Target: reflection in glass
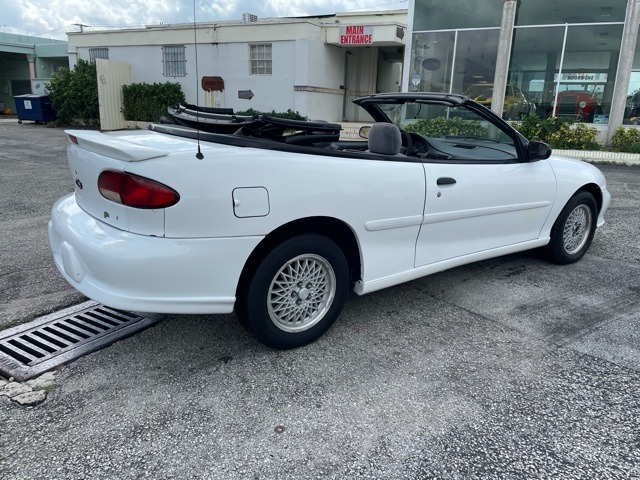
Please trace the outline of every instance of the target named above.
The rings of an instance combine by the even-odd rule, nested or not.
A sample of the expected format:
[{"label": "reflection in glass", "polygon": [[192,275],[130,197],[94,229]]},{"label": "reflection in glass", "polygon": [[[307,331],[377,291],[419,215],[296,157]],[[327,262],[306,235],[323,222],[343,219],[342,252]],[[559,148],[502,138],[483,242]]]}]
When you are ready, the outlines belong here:
[{"label": "reflection in glass", "polygon": [[481,2],[465,0],[435,0],[421,1],[417,0],[415,4],[414,19],[414,31],[425,30],[436,30],[470,28],[499,27],[502,19],[503,0],[485,0]]},{"label": "reflection in glass", "polygon": [[[610,110],[622,32],[622,25],[601,25],[529,28],[516,28],[514,34],[514,43],[509,72],[509,83],[519,87],[531,103],[536,107],[531,109],[542,117],[554,115],[578,122],[600,123],[607,124]],[[566,46],[563,57],[562,48],[566,30]]]},{"label": "reflection in glass", "polygon": [[565,0],[548,0],[544,2],[537,0],[520,0],[517,12],[516,25],[539,25],[583,23],[616,22],[624,22],[627,4],[627,0],[581,0],[581,2],[569,2]]},{"label": "reflection in glass", "polygon": [[459,31],[458,33],[452,93],[466,93],[471,86],[485,84],[493,84],[499,39],[499,29],[492,30]]},{"label": "reflection in glass", "polygon": [[450,87],[452,62],[455,36],[455,32],[436,32],[434,33],[418,33],[413,35],[409,81],[409,91],[440,92],[450,92]]},{"label": "reflection in glass", "polygon": [[543,28],[515,28],[514,33],[514,39],[509,70],[508,83],[519,87],[523,94],[531,104],[531,112],[543,117],[549,116],[555,96],[555,75],[559,69],[564,36],[565,27],[545,27]]},{"label": "reflection in glass", "polygon": [[[623,120],[623,124],[640,125],[640,42],[637,42],[636,49],[634,56],[631,75],[627,95]],[[640,37],[640,26],[639,28],[639,39]]]},{"label": "reflection in glass", "polygon": [[561,77],[555,76],[559,83],[557,90],[557,103],[554,109],[555,115],[565,117],[574,121],[604,124],[608,124],[617,66],[619,57],[623,25],[598,25],[596,26],[569,26],[568,31]]}]

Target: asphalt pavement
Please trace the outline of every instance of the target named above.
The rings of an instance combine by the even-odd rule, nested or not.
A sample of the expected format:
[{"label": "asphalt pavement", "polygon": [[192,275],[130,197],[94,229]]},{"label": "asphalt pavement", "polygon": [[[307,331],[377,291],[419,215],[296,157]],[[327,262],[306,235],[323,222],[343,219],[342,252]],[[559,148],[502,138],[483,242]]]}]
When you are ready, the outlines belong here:
[{"label": "asphalt pavement", "polygon": [[[28,409],[0,397],[0,479],[135,479],[139,478],[276,479],[310,478],[459,479],[623,479],[640,478],[640,219],[640,167],[602,166],[613,198],[605,227],[597,232],[592,247],[579,263],[562,267],[548,263],[538,250],[469,265],[360,297],[352,295],[341,318],[320,341],[301,349],[279,353],[261,346],[241,328],[233,315],[201,316],[172,315],[154,327],[60,368],[46,402]],[[52,203],[73,188],[64,153],[66,140],[62,130],[29,124],[0,123],[0,242],[0,329],[83,300],[56,272],[49,253],[45,227]]]}]

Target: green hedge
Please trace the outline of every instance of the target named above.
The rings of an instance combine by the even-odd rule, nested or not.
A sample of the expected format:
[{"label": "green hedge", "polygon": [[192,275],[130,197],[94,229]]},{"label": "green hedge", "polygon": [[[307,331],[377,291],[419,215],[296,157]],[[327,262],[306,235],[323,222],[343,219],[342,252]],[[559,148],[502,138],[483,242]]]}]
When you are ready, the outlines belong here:
[{"label": "green hedge", "polygon": [[612,138],[612,145],[615,150],[628,153],[640,153],[640,130],[633,128],[625,128],[619,127]]},{"label": "green hedge", "polygon": [[418,133],[427,136],[434,137],[457,136],[468,136],[485,137],[487,133],[486,129],[477,121],[471,121],[456,117],[451,118],[439,117],[438,118],[426,120],[421,120],[403,127],[408,132]]},{"label": "green hedge", "polygon": [[179,83],[166,82],[149,84],[145,83],[135,83],[122,86],[123,96],[123,113],[126,120],[137,121],[157,122],[161,116],[167,114],[167,107],[173,105],[184,102],[185,98]]},{"label": "green hedge", "polygon": [[47,90],[52,101],[52,105],[57,117],[57,124],[68,125],[78,121],[91,125],[99,125],[99,110],[96,65],[79,59],[73,70],[66,68],[60,68],[58,72],[54,73]]},{"label": "green hedge", "polygon": [[574,124],[570,121],[556,117],[542,118],[535,115],[526,115],[518,122],[514,122],[514,126],[529,140],[538,140],[548,143],[551,147],[561,149],[592,150],[599,150],[600,146],[596,143],[597,129],[586,125],[582,123]]}]

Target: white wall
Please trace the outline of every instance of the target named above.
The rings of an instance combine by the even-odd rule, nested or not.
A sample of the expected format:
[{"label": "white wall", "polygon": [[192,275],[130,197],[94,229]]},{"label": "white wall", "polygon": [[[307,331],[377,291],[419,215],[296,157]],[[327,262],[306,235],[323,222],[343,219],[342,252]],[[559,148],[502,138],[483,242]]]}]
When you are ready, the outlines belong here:
[{"label": "white wall", "polygon": [[[251,75],[249,61],[249,45],[245,43],[221,44],[213,45],[212,58],[213,64],[210,72],[206,73],[200,67],[200,75],[214,75],[222,77],[225,84],[224,105],[237,111],[251,109],[263,111],[284,111],[294,106],[294,93],[293,89],[295,45],[295,41],[272,42],[272,75]],[[250,100],[238,99],[238,90],[251,90],[255,96]]]},{"label": "white wall", "polygon": [[[376,40],[386,47],[399,45],[403,43],[396,37],[396,29],[406,21],[406,11],[399,10],[392,12],[369,12],[337,15],[331,18],[285,19],[262,19],[255,23],[232,21],[198,24],[196,33],[198,45],[198,73],[196,69],[193,25],[182,24],[133,29],[69,33],[69,65],[74,66],[77,59],[89,60],[89,49],[95,47],[109,48],[109,60],[128,62],[131,66],[132,83],[176,82],[180,84],[188,102],[203,105],[216,105],[240,111],[251,108],[262,111],[285,111],[290,108],[309,118],[336,121],[342,120],[345,97],[347,105],[347,119],[359,121],[350,102],[356,97],[374,92],[377,73],[377,47],[341,46],[327,40],[328,30],[337,30],[341,24],[371,23],[383,33],[389,31],[390,39]],[[162,45],[186,45],[187,76],[182,77],[163,77]],[[250,75],[249,48],[250,43],[272,43],[272,75]],[[203,76],[221,76],[225,85],[224,93],[215,95],[201,90],[200,81]],[[353,55],[349,56],[349,80],[345,82],[345,52],[349,49]],[[250,100],[238,98],[238,91],[252,90],[254,97]],[[345,96],[344,83],[348,90]]]},{"label": "white wall", "polygon": [[[186,45],[187,76],[181,77],[163,77],[162,47],[157,45],[121,46],[109,46],[109,60],[125,61],[131,64],[132,83],[179,82],[188,103],[196,104],[196,89],[198,89],[199,103],[205,105],[206,93],[201,89],[200,80],[203,76],[221,76],[226,88],[222,95],[217,95],[221,106],[241,111],[251,108],[261,111],[285,111],[290,108],[304,116],[331,121],[341,120],[343,98],[340,86],[343,81],[344,52],[341,48],[327,45],[314,39],[301,39],[294,41],[284,41],[272,42],[272,75],[251,75],[249,63],[249,43],[198,44],[198,78],[195,72],[195,51],[193,45]],[[334,94],[293,90],[295,85],[335,90]],[[89,47],[77,47],[78,59],[89,60]],[[255,96],[250,100],[237,98],[239,90],[251,90]]]},{"label": "white wall", "polygon": [[342,120],[342,110],[344,91],[340,88],[344,80],[344,52],[343,48],[327,45],[317,40],[307,39],[300,39],[296,41],[295,60],[295,74],[294,85],[300,89],[305,86],[305,90],[299,90],[295,92],[295,110],[314,120],[338,121]]},{"label": "white wall", "polygon": [[[163,58],[161,46],[137,45],[139,46],[106,46],[109,50],[109,60],[128,62],[131,66],[131,77],[133,83],[154,83],[175,82],[180,83],[183,91],[188,102],[195,103],[196,97],[196,84],[199,89],[199,82],[195,75],[195,51],[193,45],[187,45],[185,50],[187,75],[183,77],[163,77]],[[213,65],[211,57],[212,45],[198,45],[198,52],[199,76],[211,74],[205,72],[212,71]],[[78,59],[89,61],[89,48],[77,47]],[[204,92],[200,88],[200,94]]]}]

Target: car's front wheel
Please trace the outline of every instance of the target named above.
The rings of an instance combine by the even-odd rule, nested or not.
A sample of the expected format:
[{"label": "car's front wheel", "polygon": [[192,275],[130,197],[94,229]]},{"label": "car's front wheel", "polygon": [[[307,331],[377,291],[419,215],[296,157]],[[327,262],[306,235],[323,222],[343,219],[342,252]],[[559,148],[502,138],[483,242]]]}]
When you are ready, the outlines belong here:
[{"label": "car's front wheel", "polygon": [[306,234],[291,238],[274,247],[262,259],[238,292],[236,312],[242,324],[262,342],[267,346],[278,349],[289,349],[303,346],[314,341],[325,333],[339,316],[348,295],[349,283],[349,270],[348,263],[340,247],[327,237],[313,234]]},{"label": "car's front wheel", "polygon": [[551,238],[548,249],[551,259],[558,264],[567,264],[575,262],[582,258],[590,246],[596,229],[597,213],[597,204],[592,194],[583,191],[578,193],[571,198],[559,215],[551,231]]}]

